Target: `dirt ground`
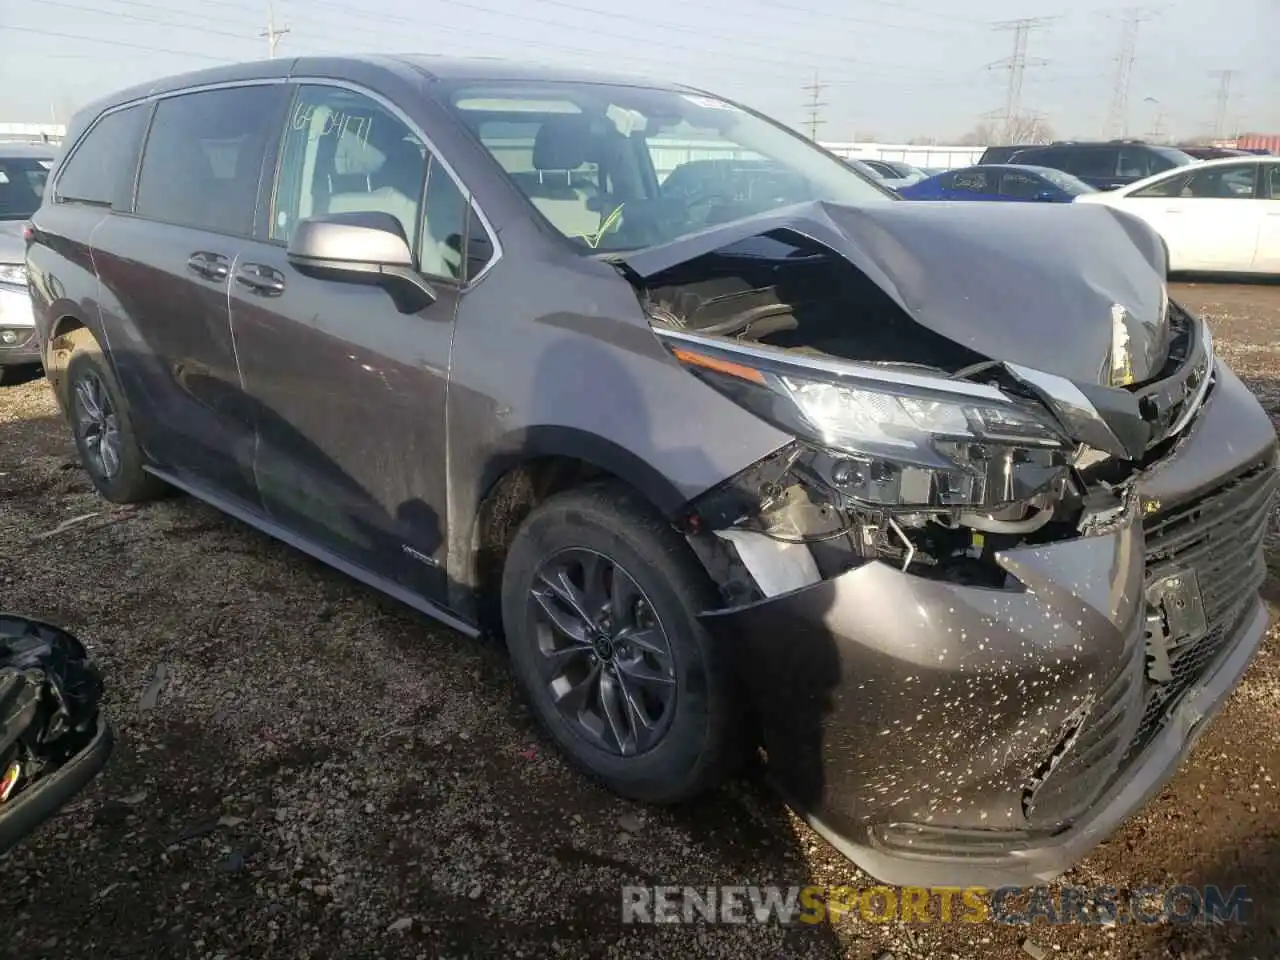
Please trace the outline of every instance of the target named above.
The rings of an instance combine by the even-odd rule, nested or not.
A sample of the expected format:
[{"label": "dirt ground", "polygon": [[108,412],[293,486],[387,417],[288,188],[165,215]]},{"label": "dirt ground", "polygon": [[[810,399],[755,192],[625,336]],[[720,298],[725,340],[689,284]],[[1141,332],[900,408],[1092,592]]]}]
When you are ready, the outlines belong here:
[{"label": "dirt ground", "polygon": [[[0,607],[67,625],[92,647],[105,669],[120,745],[101,779],[68,809],[0,863],[0,957],[390,958],[487,956],[766,957],[1025,958],[1028,937],[1051,958],[1267,958],[1280,956],[1280,646],[1272,635],[1236,694],[1169,788],[1067,877],[1079,885],[1248,884],[1252,923],[1204,928],[869,923],[854,916],[832,926],[621,926],[621,889],[625,884],[869,884],[869,880],[795,819],[753,774],[690,809],[654,810],[625,802],[584,781],[556,756],[513,695],[503,651],[440,627],[187,497],[130,510],[108,505],[92,493],[43,379],[0,390]],[[1280,417],[1280,285],[1179,284],[1176,295],[1211,319],[1218,349]]]}]

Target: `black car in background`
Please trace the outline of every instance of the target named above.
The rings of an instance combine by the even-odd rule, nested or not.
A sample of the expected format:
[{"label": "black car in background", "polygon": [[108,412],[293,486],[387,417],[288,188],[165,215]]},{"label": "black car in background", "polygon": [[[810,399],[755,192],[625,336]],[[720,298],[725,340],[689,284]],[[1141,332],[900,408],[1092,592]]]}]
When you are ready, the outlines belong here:
[{"label": "black car in background", "polygon": [[[566,757],[620,794],[653,803],[687,799],[717,785],[762,744],[776,783],[812,826],[876,878],[898,885],[1040,883],[1068,868],[1160,788],[1238,681],[1266,631],[1261,546],[1277,477],[1275,429],[1255,398],[1214,354],[1205,324],[1168,299],[1165,250],[1156,232],[1100,204],[905,203],[809,140],[743,106],[688,87],[509,63],[422,57],[279,59],[170,78],[109,97],[78,114],[27,241],[30,288],[46,369],[93,484],[109,501],[142,501],[175,486],[468,634],[500,634],[530,708]],[[706,164],[704,143],[737,161]]]},{"label": "black car in background", "polygon": [[1178,145],[1177,149],[1198,160],[1206,160],[1236,157],[1247,157],[1255,155],[1250,151],[1231,148],[1210,146]]},{"label": "black car in background", "polygon": [[1102,142],[1061,142],[1022,149],[1015,152],[1008,162],[1059,169],[1071,174],[1098,190],[1111,190],[1175,167],[1196,162],[1195,158],[1176,148],[1126,140]]},{"label": "black car in background", "polygon": [[1013,145],[994,145],[986,148],[978,161],[979,165],[1008,163],[1013,155],[1022,150],[1037,146],[1032,144],[1017,144]]}]

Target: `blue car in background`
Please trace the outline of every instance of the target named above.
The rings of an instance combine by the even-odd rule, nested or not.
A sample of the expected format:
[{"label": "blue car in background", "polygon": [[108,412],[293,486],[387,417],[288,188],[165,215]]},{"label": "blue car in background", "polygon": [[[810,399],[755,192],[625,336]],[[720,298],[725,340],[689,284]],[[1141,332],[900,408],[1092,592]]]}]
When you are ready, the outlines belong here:
[{"label": "blue car in background", "polygon": [[1094,188],[1068,173],[1050,168],[1026,165],[1004,164],[989,164],[953,170],[898,188],[897,192],[906,200],[1009,201],[1070,203],[1077,195],[1095,192]]}]

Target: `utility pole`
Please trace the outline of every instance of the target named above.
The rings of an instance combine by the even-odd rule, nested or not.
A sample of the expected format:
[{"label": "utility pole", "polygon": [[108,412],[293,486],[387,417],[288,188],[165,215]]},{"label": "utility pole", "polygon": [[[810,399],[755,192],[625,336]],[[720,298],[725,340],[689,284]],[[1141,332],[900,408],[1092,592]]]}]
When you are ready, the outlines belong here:
[{"label": "utility pole", "polygon": [[1153,19],[1158,12],[1157,8],[1129,7],[1123,11],[1120,48],[1115,61],[1116,65],[1112,96],[1107,117],[1104,137],[1127,137],[1129,131],[1128,100],[1136,54],[1137,35],[1140,24]]},{"label": "utility pole", "polygon": [[1213,126],[1213,137],[1214,141],[1222,139],[1226,123],[1228,110],[1230,102],[1230,92],[1232,79],[1236,72],[1235,70],[1213,71],[1211,75],[1217,77],[1219,81],[1215,114]]},{"label": "utility pole", "polygon": [[[1012,31],[1014,35],[1012,56],[988,65],[988,69],[1000,69],[1008,72],[1008,80],[1005,105],[1001,117],[1002,128],[1000,133],[1005,143],[1010,143],[1014,127],[1021,112],[1021,95],[1026,67],[1043,65],[1046,61],[1028,59],[1027,52],[1029,37],[1032,30],[1049,24],[1055,18],[1024,18],[995,23],[992,28],[998,31]],[[994,112],[988,116],[998,115]]]},{"label": "utility pole", "polygon": [[272,2],[268,0],[267,7],[268,16],[266,29],[261,32],[259,36],[266,37],[268,45],[269,58],[274,59],[279,41],[286,34],[290,32],[288,26],[277,27],[275,22]]},{"label": "utility pole", "polygon": [[826,122],[821,117],[821,109],[827,106],[827,102],[819,100],[824,87],[815,71],[812,83],[801,88],[811,95],[805,106],[808,113],[807,124],[811,140],[817,141],[818,128]]}]

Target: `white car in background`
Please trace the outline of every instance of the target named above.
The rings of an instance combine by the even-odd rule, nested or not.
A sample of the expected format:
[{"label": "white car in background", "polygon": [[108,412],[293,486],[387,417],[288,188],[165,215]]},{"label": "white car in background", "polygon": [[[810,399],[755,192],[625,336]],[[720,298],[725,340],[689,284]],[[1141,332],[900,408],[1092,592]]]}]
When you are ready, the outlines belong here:
[{"label": "white car in background", "polygon": [[1260,156],[1247,158],[1235,157],[1206,161],[1165,171],[1112,191],[1092,193],[1076,197],[1074,202],[1105,204],[1135,215],[1158,231],[1168,246],[1170,271],[1241,273],[1280,275],[1280,157]]}]

